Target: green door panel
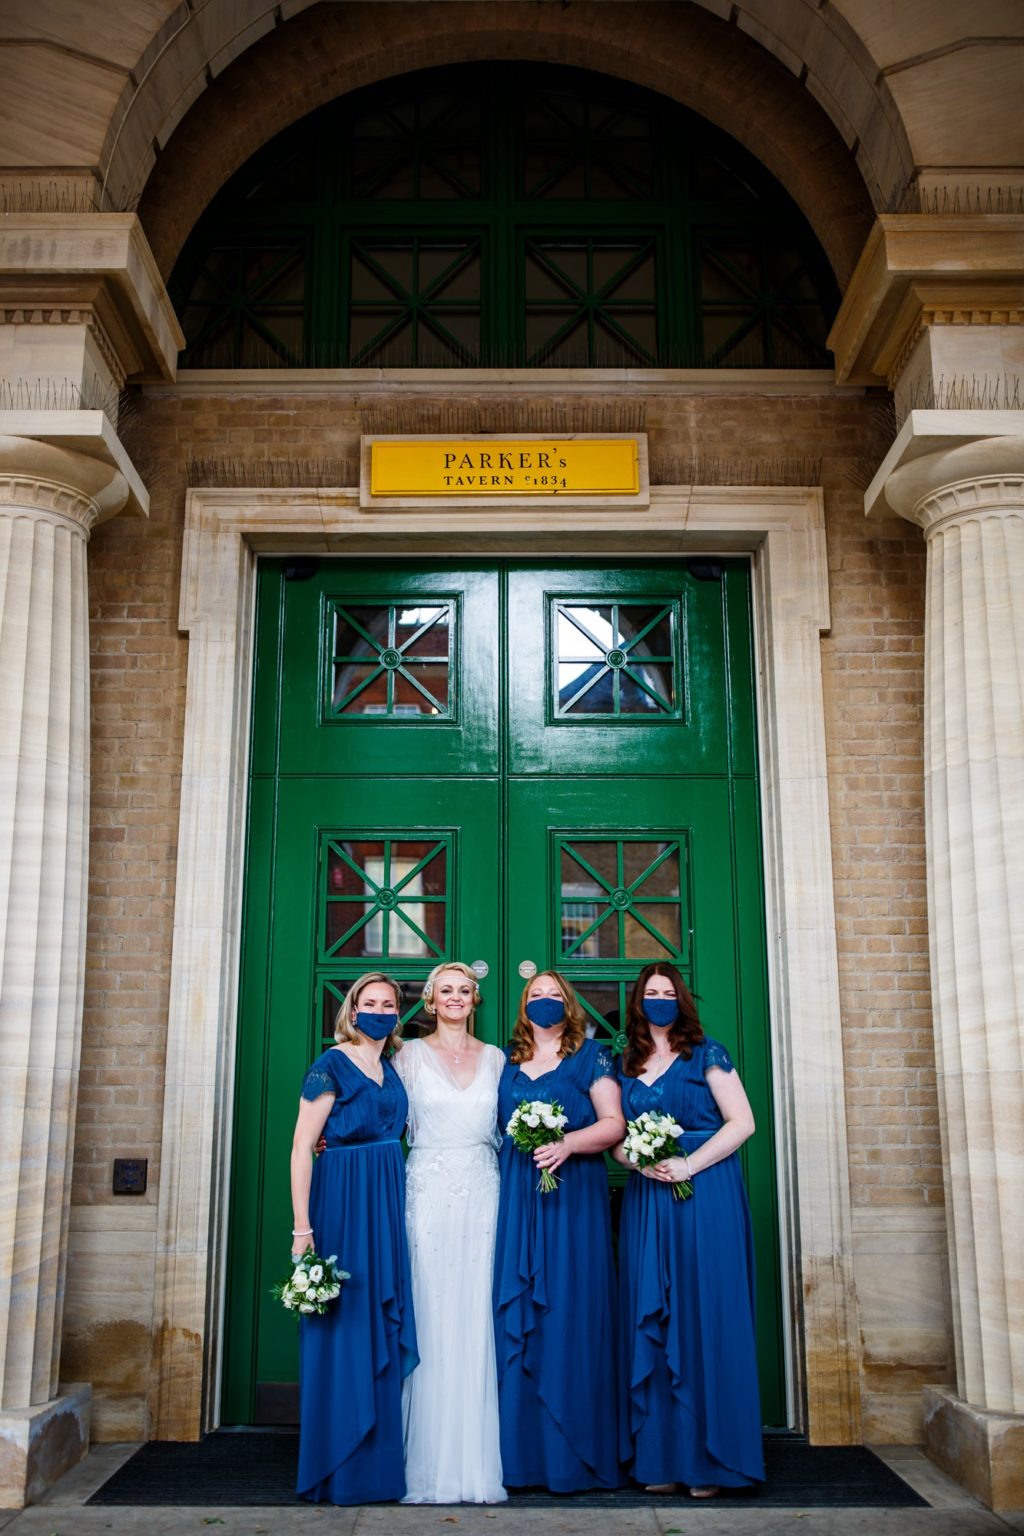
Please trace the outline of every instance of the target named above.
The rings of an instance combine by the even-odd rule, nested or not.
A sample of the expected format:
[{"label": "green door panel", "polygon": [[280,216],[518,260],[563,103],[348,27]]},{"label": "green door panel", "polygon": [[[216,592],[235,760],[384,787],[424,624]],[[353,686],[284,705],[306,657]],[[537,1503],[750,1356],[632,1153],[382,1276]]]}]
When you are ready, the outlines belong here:
[{"label": "green door panel", "polygon": [[323,562],[288,578],[284,561],[262,562],[257,597],[255,678],[222,1417],[225,1423],[288,1422],[295,1413],[296,1348],[293,1324],[268,1295],[286,1262],[289,1227],[288,1152],[303,1070],[333,1038],[333,1018],[352,978],[369,968],[390,971],[407,985],[406,1027],[413,1032],[426,1023],[417,1002],[424,977],[441,957],[484,963],[479,1033],[498,1044],[507,1040],[526,962],[562,968],[580,992],[595,1034],[620,1047],[625,1000],[640,968],[653,958],[675,962],[694,988],[706,1028],[733,1051],[754,1109],[759,1132],[743,1150],[757,1247],[763,1411],[769,1424],[786,1421],[757,763],[749,568],[742,560],[721,561],[721,579],[699,580],[682,564],[551,567],[509,562]]},{"label": "green door panel", "polygon": [[740,1152],[751,1198],[758,1275],[759,1345],[764,1421],[781,1425],[786,1415],[780,1317],[780,1259],[773,1148],[773,1111],[766,1017],[765,976],[756,784],[718,779],[655,779],[639,793],[636,779],[603,778],[585,781],[514,780],[508,788],[508,1016],[513,1019],[523,983],[518,967],[524,962],[560,969],[572,982],[590,1015],[590,1031],[620,1051],[626,998],[640,967],[657,959],[678,965],[696,997],[705,1031],[730,1049],[747,1091],[759,1129]]},{"label": "green door panel", "polygon": [[509,760],[512,773],[577,774],[694,774],[724,772],[727,767],[727,695],[722,637],[723,594],[719,583],[696,581],[683,567],[667,563],[659,568],[525,569],[511,573],[509,581]]},{"label": "green door panel", "polygon": [[288,667],[287,686],[282,689],[280,766],[283,773],[360,773],[470,774],[497,772],[498,580],[496,570],[447,569],[419,564],[405,575],[393,565],[324,561],[311,581],[287,583],[282,644]]},{"label": "green door panel", "polygon": [[[247,1278],[229,1291],[224,1422],[250,1422],[267,1414],[259,1398],[268,1388],[298,1380],[294,1323],[269,1296],[270,1286],[286,1272],[290,1225],[288,1154],[302,1079],[308,1063],[333,1041],[333,1019],[349,981],[367,970],[386,969],[405,984],[412,1015],[426,974],[445,954],[467,954],[495,966],[499,927],[497,867],[498,782],[480,777],[472,780],[404,783],[398,804],[393,784],[380,780],[280,780],[275,801],[270,780],[255,781],[251,807],[253,832],[267,819],[262,835],[250,838],[254,848],[278,849],[278,857],[250,860],[250,904],[238,1044],[239,1099],[234,1154],[230,1270]],[[484,1038],[499,1038],[499,1020],[485,1006],[478,1017]],[[334,897],[330,876],[348,876],[352,893]],[[262,950],[254,935],[270,934],[269,946]],[[421,864],[420,890],[408,892]],[[345,946],[330,942],[356,930]],[[394,901],[379,901],[398,886]]]}]

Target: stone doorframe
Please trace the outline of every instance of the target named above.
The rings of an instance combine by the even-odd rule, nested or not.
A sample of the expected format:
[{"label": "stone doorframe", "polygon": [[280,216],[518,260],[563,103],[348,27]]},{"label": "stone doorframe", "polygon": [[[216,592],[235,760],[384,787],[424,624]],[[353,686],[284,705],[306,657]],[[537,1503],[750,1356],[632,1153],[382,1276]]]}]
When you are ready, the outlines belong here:
[{"label": "stone doorframe", "polygon": [[162,1439],[193,1439],[218,1423],[241,923],[256,562],[260,554],[638,557],[749,553],[753,566],[771,1028],[791,1387],[796,1424],[816,1443],[858,1442],[860,1435],[859,1331],[855,1299],[820,647],[829,616],[822,492],[816,488],[652,487],[650,510],[454,507],[449,511],[361,511],[357,490],[191,490],[187,498],[180,610],[189,650],[156,1256],[153,1435]]}]

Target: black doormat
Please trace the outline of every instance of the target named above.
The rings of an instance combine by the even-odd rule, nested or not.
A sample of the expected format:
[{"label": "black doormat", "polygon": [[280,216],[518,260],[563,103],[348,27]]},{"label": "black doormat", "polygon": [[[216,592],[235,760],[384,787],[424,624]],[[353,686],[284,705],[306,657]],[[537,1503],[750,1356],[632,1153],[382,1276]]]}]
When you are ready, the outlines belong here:
[{"label": "black doormat", "polygon": [[[297,1503],[294,1490],[298,1435],[287,1431],[217,1431],[198,1443],[151,1442],[142,1447],[87,1501],[93,1505],[144,1506],[282,1506]],[[927,1507],[927,1501],[865,1447],[811,1447],[800,1436],[766,1436],[766,1483],[754,1489],[731,1492],[700,1502],[709,1506],[758,1507]],[[636,1507],[669,1501],[663,1496],[652,1496],[635,1485],[612,1492],[554,1496],[541,1489],[513,1492],[510,1507]]]}]

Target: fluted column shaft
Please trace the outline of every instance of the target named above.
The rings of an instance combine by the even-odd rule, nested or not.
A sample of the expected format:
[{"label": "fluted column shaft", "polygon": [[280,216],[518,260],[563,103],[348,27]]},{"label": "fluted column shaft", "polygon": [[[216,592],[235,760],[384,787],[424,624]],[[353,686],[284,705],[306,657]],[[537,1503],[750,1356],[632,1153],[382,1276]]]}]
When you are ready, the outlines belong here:
[{"label": "fluted column shaft", "polygon": [[88,841],[89,707],[86,548],[92,524],[125,501],[126,487],[117,471],[83,454],[20,439],[0,438],[0,1169],[0,1408],[9,1414],[48,1402],[57,1394],[67,1222],[82,1013]]},{"label": "fluted column shaft", "polygon": [[895,471],[885,491],[888,501],[925,530],[927,545],[925,756],[929,915],[936,1049],[944,1154],[958,1395],[988,1414],[1024,1414],[1024,1010],[1024,441],[998,438],[926,456]]},{"label": "fluted column shaft", "polygon": [[926,810],[931,836],[929,883],[937,1049],[948,1150],[951,1257],[959,1393],[970,1402],[995,1411],[1024,1413],[1024,1077],[1022,1070],[1024,991],[1024,481],[971,482],[932,499],[938,518],[930,535],[927,616]]}]

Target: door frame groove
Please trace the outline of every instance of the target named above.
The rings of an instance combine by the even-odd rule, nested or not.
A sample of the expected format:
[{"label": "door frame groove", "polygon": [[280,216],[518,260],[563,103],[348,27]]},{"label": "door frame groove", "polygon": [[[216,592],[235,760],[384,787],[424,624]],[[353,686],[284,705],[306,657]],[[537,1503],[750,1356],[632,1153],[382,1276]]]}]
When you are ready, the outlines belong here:
[{"label": "door frame groove", "polygon": [[816,1443],[850,1443],[860,1439],[860,1338],[855,1293],[821,667],[820,636],[830,626],[822,492],[818,487],[652,487],[650,509],[506,509],[461,505],[428,514],[360,511],[358,489],[193,489],[187,492],[179,624],[189,643],[154,1296],[155,1388],[150,1432],[159,1439],[194,1439],[219,1423],[228,1202],[239,976],[256,574],[259,555],[566,558],[749,555],[752,568],[769,994],[788,1371],[794,1423]]}]

